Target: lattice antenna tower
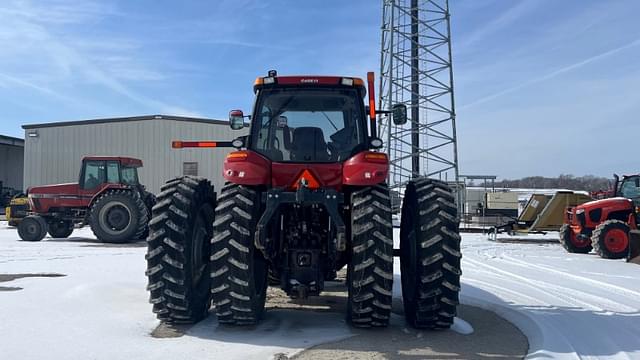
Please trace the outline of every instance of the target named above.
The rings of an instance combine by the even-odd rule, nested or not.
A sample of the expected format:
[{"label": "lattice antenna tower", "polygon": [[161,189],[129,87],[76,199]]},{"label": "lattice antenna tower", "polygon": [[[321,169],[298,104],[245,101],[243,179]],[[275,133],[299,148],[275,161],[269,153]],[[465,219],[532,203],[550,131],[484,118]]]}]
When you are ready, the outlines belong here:
[{"label": "lattice antenna tower", "polygon": [[458,165],[451,44],[450,19],[448,0],[383,0],[380,84],[380,100],[379,109],[390,109],[393,104],[406,103],[409,121],[404,125],[393,125],[385,115],[378,118],[380,133],[391,162],[389,183],[392,188],[402,188],[413,177],[424,176],[458,182]]}]

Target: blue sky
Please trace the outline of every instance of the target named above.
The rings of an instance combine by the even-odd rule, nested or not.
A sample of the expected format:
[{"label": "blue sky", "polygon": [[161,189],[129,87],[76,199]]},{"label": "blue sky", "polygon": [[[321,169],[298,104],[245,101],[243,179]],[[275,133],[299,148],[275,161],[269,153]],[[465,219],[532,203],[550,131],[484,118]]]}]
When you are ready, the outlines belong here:
[{"label": "blue sky", "polygon": [[[233,108],[251,109],[253,79],[273,68],[284,74],[339,74],[360,76],[379,67],[381,0],[343,1],[159,1],[155,0],[119,1],[70,0],[24,1],[4,0],[0,5],[0,135],[23,136],[21,124],[157,113],[222,118]],[[610,176],[612,172],[630,173],[640,171],[640,163],[636,160],[640,130],[640,0],[589,1],[585,0],[450,0],[451,4],[460,165],[462,174],[494,174],[508,178],[532,175],[552,176],[564,173]]]}]

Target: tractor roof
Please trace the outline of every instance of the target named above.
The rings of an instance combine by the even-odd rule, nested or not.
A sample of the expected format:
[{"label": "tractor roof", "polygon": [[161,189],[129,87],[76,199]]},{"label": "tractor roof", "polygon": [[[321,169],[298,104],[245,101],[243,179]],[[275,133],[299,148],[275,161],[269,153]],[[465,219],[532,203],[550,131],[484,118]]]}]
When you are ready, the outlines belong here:
[{"label": "tractor roof", "polygon": [[112,156],[86,156],[81,160],[84,161],[92,160],[99,161],[117,161],[126,166],[135,167],[141,167],[144,165],[140,159],[128,157]]},{"label": "tractor roof", "polygon": [[303,75],[296,75],[294,76],[274,76],[260,77],[256,78],[254,85],[254,92],[261,88],[265,87],[278,86],[278,85],[308,87],[312,86],[351,87],[356,87],[362,90],[364,96],[365,84],[362,79],[353,77],[329,76]]}]

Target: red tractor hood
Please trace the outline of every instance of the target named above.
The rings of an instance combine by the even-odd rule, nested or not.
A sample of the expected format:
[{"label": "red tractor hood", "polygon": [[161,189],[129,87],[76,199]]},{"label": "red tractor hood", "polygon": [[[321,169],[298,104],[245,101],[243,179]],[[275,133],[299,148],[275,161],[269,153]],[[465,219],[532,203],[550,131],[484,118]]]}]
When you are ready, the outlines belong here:
[{"label": "red tractor hood", "polygon": [[576,209],[585,209],[596,208],[613,207],[622,209],[625,208],[633,208],[633,202],[629,199],[622,197],[614,197],[616,198],[611,198],[599,200],[592,201],[576,206]]},{"label": "red tractor hood", "polygon": [[67,183],[63,184],[48,185],[31,187],[27,190],[29,195],[78,195],[79,185],[76,183]]}]

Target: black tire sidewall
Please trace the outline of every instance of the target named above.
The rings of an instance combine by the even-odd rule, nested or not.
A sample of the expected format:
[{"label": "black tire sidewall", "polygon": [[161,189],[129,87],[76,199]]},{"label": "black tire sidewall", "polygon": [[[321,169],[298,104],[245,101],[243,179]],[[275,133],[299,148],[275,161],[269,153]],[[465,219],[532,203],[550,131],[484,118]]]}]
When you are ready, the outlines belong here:
[{"label": "black tire sidewall", "polygon": [[[629,226],[625,223],[621,221],[612,220],[608,220],[598,226],[594,232],[594,239],[591,241],[597,246],[599,255],[604,258],[611,259],[621,259],[627,257],[629,249]],[[627,234],[627,246],[623,251],[619,252],[614,252],[610,251],[606,245],[606,237],[607,233],[613,229],[624,230]]]},{"label": "black tire sidewall", "polygon": [[415,284],[419,275],[420,271],[418,267],[418,257],[417,241],[413,241],[409,237],[412,232],[414,237],[417,232],[418,222],[413,212],[418,208],[416,193],[415,184],[409,183],[405,191],[401,212],[400,245],[400,257],[401,277],[402,295],[404,307],[413,313],[417,305]]},{"label": "black tire sidewall", "polygon": [[53,238],[66,238],[72,234],[73,230],[73,223],[68,220],[53,220],[49,222],[48,231],[49,235]]},{"label": "black tire sidewall", "polygon": [[[195,216],[186,236],[185,248],[184,252],[185,260],[184,264],[185,268],[185,286],[188,286],[187,296],[193,297],[191,303],[195,305],[193,311],[197,318],[201,318],[206,317],[210,306],[210,286],[211,282],[210,275],[211,263],[207,260],[210,258],[211,240],[213,229],[212,224],[206,221],[206,212],[210,212],[212,218],[214,210],[208,203],[203,203],[201,199],[198,204],[197,216]],[[205,231],[208,235],[204,238],[201,251],[205,258],[205,266],[198,283],[193,286],[193,261],[192,263],[196,231],[201,229],[195,225],[201,225],[205,227]]]},{"label": "black tire sidewall", "polygon": [[576,246],[571,239],[573,229],[572,231],[571,227],[567,224],[563,224],[559,230],[559,239],[561,244],[567,252],[572,253],[589,253],[592,249],[590,242],[587,246],[581,247]]},{"label": "black tire sidewall", "polygon": [[[27,216],[21,220],[21,221],[18,225],[18,233],[21,239],[25,241],[40,241],[46,236],[47,230],[47,225],[45,220],[39,217],[33,216]],[[36,225],[37,227],[35,233],[30,233],[26,231],[29,226]]]},{"label": "black tire sidewall", "polygon": [[[140,219],[140,215],[135,201],[133,193],[118,193],[112,192],[104,195],[96,202],[91,211],[91,228],[98,239],[104,242],[117,243],[123,243],[134,239],[137,232]],[[111,234],[104,229],[105,224],[101,223],[101,218],[100,213],[103,208],[114,201],[117,201],[124,205],[128,210],[130,215],[129,223],[126,229],[117,235]]]}]

